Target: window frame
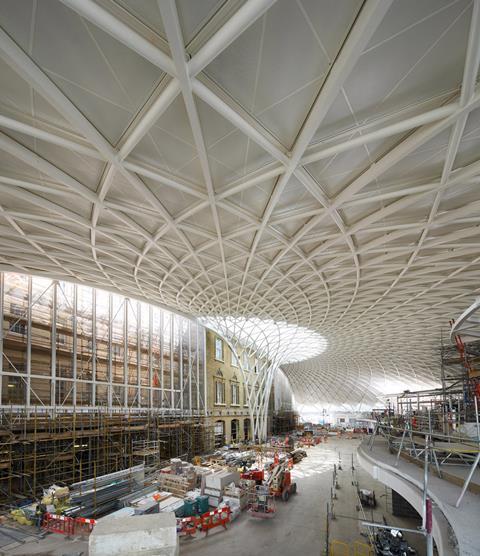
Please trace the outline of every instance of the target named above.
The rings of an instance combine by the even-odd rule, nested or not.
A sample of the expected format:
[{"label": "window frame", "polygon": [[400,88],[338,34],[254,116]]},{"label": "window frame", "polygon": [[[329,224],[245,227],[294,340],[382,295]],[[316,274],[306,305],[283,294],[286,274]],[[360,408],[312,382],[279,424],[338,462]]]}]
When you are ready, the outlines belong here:
[{"label": "window frame", "polygon": [[67,341],[68,335],[62,332],[57,332],[56,337],[56,343],[58,347],[62,347],[67,346]]},{"label": "window frame", "polygon": [[26,322],[18,321],[14,322],[12,326],[9,331],[10,332],[24,336],[27,334],[27,327],[25,323]]},{"label": "window frame", "polygon": [[[215,405],[222,405],[222,406],[226,405],[225,398],[225,380],[216,378],[214,382],[215,388]],[[219,393],[221,393],[221,396],[219,396]],[[221,401],[218,400],[221,398]]]},{"label": "window frame", "polygon": [[116,359],[121,359],[123,356],[122,350],[124,346],[121,344],[117,342],[112,342],[112,356]]},{"label": "window frame", "polygon": [[[214,347],[214,357],[216,361],[224,362],[224,343],[222,339],[218,336],[215,336]],[[218,357],[218,346],[221,346],[221,358]]]},{"label": "window frame", "polygon": [[[231,383],[230,393],[231,397],[231,405],[234,406],[239,406],[241,405],[240,400],[240,384],[238,381],[233,380]],[[234,397],[234,393],[235,391],[236,395]]]}]

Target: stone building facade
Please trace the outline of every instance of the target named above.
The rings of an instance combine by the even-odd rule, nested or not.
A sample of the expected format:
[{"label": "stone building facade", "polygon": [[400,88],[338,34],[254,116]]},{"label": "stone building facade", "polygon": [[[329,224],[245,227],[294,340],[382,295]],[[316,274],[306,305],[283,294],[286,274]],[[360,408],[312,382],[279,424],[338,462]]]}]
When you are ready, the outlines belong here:
[{"label": "stone building facade", "polygon": [[235,356],[223,339],[211,330],[207,329],[206,334],[207,399],[207,414],[215,429],[215,443],[217,447],[232,443],[251,439],[251,425],[245,388],[242,373],[235,360]]}]

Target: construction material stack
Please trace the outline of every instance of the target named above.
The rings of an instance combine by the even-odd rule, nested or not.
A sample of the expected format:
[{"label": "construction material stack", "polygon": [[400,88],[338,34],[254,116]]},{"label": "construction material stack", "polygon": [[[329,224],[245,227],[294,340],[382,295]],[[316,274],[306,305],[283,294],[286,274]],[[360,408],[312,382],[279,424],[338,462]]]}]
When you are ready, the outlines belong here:
[{"label": "construction material stack", "polygon": [[223,500],[225,488],[232,483],[238,486],[240,479],[240,473],[233,471],[228,471],[224,470],[222,471],[218,471],[205,477],[205,494],[209,496],[208,502],[210,506],[218,507]]}]

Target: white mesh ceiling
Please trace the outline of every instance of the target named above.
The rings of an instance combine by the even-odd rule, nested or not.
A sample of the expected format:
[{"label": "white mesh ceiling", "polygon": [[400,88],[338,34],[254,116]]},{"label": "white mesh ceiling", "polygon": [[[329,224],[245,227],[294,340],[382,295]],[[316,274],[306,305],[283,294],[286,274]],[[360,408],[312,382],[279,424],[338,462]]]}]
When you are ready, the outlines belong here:
[{"label": "white mesh ceiling", "polygon": [[158,0],[2,0],[0,19],[0,268],[75,280],[200,315],[257,317],[308,327],[327,337],[329,349],[315,360],[286,367],[299,403],[374,403],[380,393],[406,385],[430,385],[438,381],[440,329],[474,300],[479,288],[480,90],[476,86],[479,58],[480,5],[464,0],[352,0],[339,2],[327,0]]}]

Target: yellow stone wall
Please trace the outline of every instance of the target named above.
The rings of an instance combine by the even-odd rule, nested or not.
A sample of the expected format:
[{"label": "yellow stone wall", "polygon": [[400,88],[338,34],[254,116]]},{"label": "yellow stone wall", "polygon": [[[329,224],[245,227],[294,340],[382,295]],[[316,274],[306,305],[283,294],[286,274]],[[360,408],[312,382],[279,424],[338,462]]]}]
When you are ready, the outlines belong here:
[{"label": "yellow stone wall", "polygon": [[[218,337],[213,331],[206,329],[206,351],[207,385],[208,392],[207,399],[208,416],[212,423],[220,421],[224,423],[224,443],[228,444],[232,442],[232,420],[238,421],[238,431],[237,440],[245,440],[244,430],[245,424],[245,420],[249,420],[249,416],[247,403],[245,399],[244,387],[244,383],[240,369],[232,364],[232,353],[226,342],[223,341],[223,361],[215,359],[215,338]],[[215,404],[215,383],[217,380],[225,382],[225,404]],[[231,387],[232,383],[238,383],[240,388],[240,405],[232,405],[232,396]]]}]

